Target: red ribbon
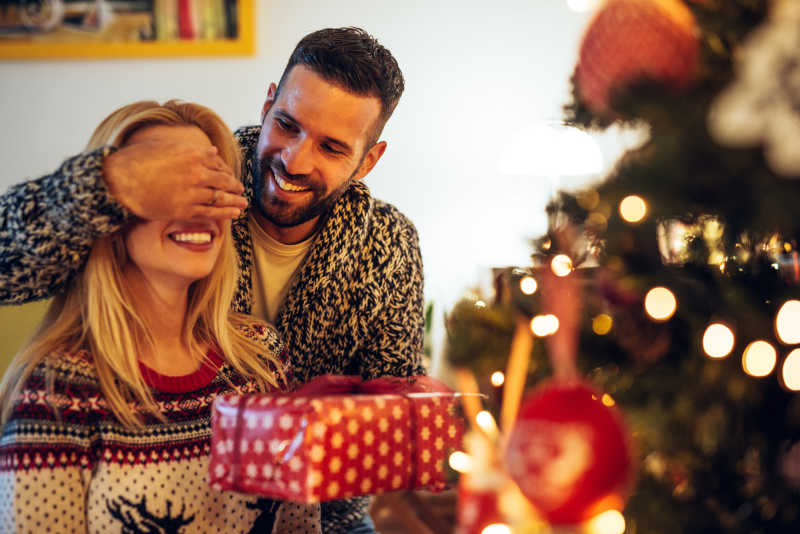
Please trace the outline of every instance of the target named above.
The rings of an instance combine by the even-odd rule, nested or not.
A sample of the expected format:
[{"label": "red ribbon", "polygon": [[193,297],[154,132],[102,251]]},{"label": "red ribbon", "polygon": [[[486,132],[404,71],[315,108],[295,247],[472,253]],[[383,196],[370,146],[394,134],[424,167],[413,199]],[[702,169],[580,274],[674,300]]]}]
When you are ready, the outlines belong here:
[{"label": "red ribbon", "polygon": [[316,377],[289,395],[295,397],[308,396],[313,397],[320,396],[346,394],[392,394],[403,395],[411,393],[453,393],[453,390],[442,382],[429,376],[421,375],[409,377],[399,377],[387,376],[364,381],[360,376],[327,374]]}]

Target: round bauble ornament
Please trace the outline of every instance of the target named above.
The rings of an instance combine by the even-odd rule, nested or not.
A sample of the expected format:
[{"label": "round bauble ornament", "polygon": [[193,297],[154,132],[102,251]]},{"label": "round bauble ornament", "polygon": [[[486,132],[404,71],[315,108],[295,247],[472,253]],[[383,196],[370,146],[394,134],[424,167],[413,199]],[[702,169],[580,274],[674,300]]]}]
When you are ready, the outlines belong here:
[{"label": "round bauble ornament", "polygon": [[587,28],[580,47],[578,64],[575,73],[578,92],[588,107],[600,114],[611,115],[611,100],[614,90],[646,78],[676,89],[686,88],[694,79],[698,70],[700,53],[699,32],[696,22],[690,10],[679,0],[608,0],[597,12]]},{"label": "round bauble ornament", "polygon": [[508,441],[506,459],[508,472],[524,494],[548,522],[557,525],[572,525],[580,523],[606,510],[622,509],[631,477],[631,447],[626,428],[617,410],[603,403],[602,395],[586,384],[579,382],[551,382],[539,387],[526,397],[520,408],[519,414]]}]

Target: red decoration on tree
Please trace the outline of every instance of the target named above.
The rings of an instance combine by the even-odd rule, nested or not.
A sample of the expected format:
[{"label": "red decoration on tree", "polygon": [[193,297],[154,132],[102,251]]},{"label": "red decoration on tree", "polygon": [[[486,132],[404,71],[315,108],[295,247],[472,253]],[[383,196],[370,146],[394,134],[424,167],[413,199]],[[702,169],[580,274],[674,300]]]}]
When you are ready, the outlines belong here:
[{"label": "red decoration on tree", "polygon": [[603,404],[600,394],[581,382],[552,382],[538,388],[523,401],[518,418],[509,439],[506,458],[508,471],[523,493],[549,523],[560,525],[580,523],[607,509],[622,509],[631,475],[631,453],[626,429],[617,410]]},{"label": "red decoration on tree", "polygon": [[599,113],[609,113],[612,93],[615,88],[623,87],[644,77],[661,82],[680,90],[688,86],[696,76],[699,62],[699,33],[692,12],[679,0],[609,0],[597,13],[585,32],[580,49],[576,75],[578,91],[588,107]]}]

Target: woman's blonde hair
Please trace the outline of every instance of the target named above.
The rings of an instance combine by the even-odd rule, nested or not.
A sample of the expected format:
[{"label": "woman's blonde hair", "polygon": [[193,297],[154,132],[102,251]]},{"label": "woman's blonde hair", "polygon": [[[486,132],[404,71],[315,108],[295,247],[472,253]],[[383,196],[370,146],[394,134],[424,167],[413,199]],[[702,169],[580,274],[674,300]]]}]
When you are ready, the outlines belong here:
[{"label": "woman's blonde hair", "polygon": [[[34,367],[52,355],[60,352],[68,355],[84,349],[92,356],[104,396],[115,416],[127,427],[140,427],[143,421],[133,408],[133,401],[139,401],[150,414],[162,418],[139,368],[138,356],[154,346],[148,327],[135,308],[135,301],[124,281],[122,272],[127,260],[123,229],[95,241],[85,266],[75,277],[65,293],[55,298],[33,337],[12,360],[0,386],[3,424],[7,421],[22,386]],[[182,339],[189,346],[212,346],[240,373],[256,381],[261,389],[278,382],[264,357],[271,362],[274,369],[281,369],[274,355],[265,353],[265,347],[242,333],[250,322],[245,316],[233,313],[230,309],[238,277],[237,261],[230,230],[223,232],[222,249],[210,275],[190,285]],[[196,126],[208,136],[220,156],[239,177],[241,157],[236,141],[222,119],[209,109],[200,105],[172,100],[162,105],[151,101],[133,103],[115,111],[98,126],[87,147],[92,149],[107,145],[122,147],[134,132],[150,126]],[[205,358],[197,354],[198,362]]]}]

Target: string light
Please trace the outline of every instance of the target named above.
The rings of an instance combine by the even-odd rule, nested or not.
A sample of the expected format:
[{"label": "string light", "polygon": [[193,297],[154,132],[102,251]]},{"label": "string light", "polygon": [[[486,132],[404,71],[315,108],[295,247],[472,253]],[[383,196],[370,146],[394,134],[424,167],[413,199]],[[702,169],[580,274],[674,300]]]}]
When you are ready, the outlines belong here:
[{"label": "string light", "polygon": [[539,337],[544,337],[555,334],[558,330],[559,326],[559,320],[555,315],[549,314],[537,315],[531,320],[530,327],[533,334]]},{"label": "string light", "polygon": [[620,215],[626,222],[633,223],[637,223],[643,220],[647,214],[647,205],[643,198],[637,195],[631,195],[626,197],[620,202],[619,209]]},{"label": "string light", "polygon": [[467,473],[471,471],[473,467],[473,460],[471,456],[461,451],[454,451],[449,457],[448,461],[451,468],[460,473]]},{"label": "string light", "polygon": [[783,363],[782,370],[782,379],[785,386],[792,391],[800,391],[800,349],[795,349],[789,353]]},{"label": "string light", "polygon": [[755,377],[763,377],[769,375],[775,367],[777,360],[777,351],[771,344],[763,340],[759,340],[750,343],[746,348],[742,356],[742,364],[745,371],[748,375]]},{"label": "string light", "polygon": [[481,534],[511,534],[512,531],[508,525],[501,523],[494,523],[487,526],[481,530]]},{"label": "string light", "polygon": [[800,343],[800,301],[796,300],[789,300],[782,305],[777,314],[775,324],[776,331],[779,338],[783,343],[790,344],[795,344]]},{"label": "string light", "polygon": [[475,306],[479,308],[485,308],[486,306],[486,305],[485,301],[481,300],[477,300],[475,303]]},{"label": "string light", "polygon": [[594,317],[592,323],[592,328],[595,333],[599,335],[605,335],[609,333],[613,325],[613,320],[611,316],[605,313],[601,313]]},{"label": "string light", "polygon": [[602,404],[608,407],[612,407],[616,404],[613,398],[609,394],[605,393],[601,396],[601,400]]},{"label": "string light", "polygon": [[723,358],[729,355],[733,349],[735,341],[735,337],[733,331],[727,326],[721,323],[712,323],[706,329],[702,341],[704,351],[710,358]]},{"label": "string light", "polygon": [[563,277],[569,275],[573,270],[573,265],[572,261],[570,257],[564,254],[559,254],[554,257],[551,261],[551,268],[553,272],[556,276]]},{"label": "string light", "polygon": [[599,514],[588,521],[586,525],[586,531],[590,534],[623,534],[626,528],[624,516],[617,510],[608,510]]},{"label": "string light", "polygon": [[657,321],[665,321],[671,318],[675,312],[677,307],[677,301],[673,293],[668,289],[664,287],[654,287],[646,294],[644,304],[645,310],[650,317]]},{"label": "string light", "polygon": [[527,295],[531,295],[535,293],[538,288],[538,284],[536,280],[531,276],[524,276],[520,281],[520,289],[523,294]]},{"label": "string light", "polygon": [[476,414],[475,420],[479,428],[480,428],[490,437],[494,438],[499,434],[499,430],[494,418],[491,413],[485,410],[483,410]]},{"label": "string light", "polygon": [[505,379],[505,374],[501,371],[496,371],[491,375],[490,380],[493,386],[498,387],[503,386]]}]

